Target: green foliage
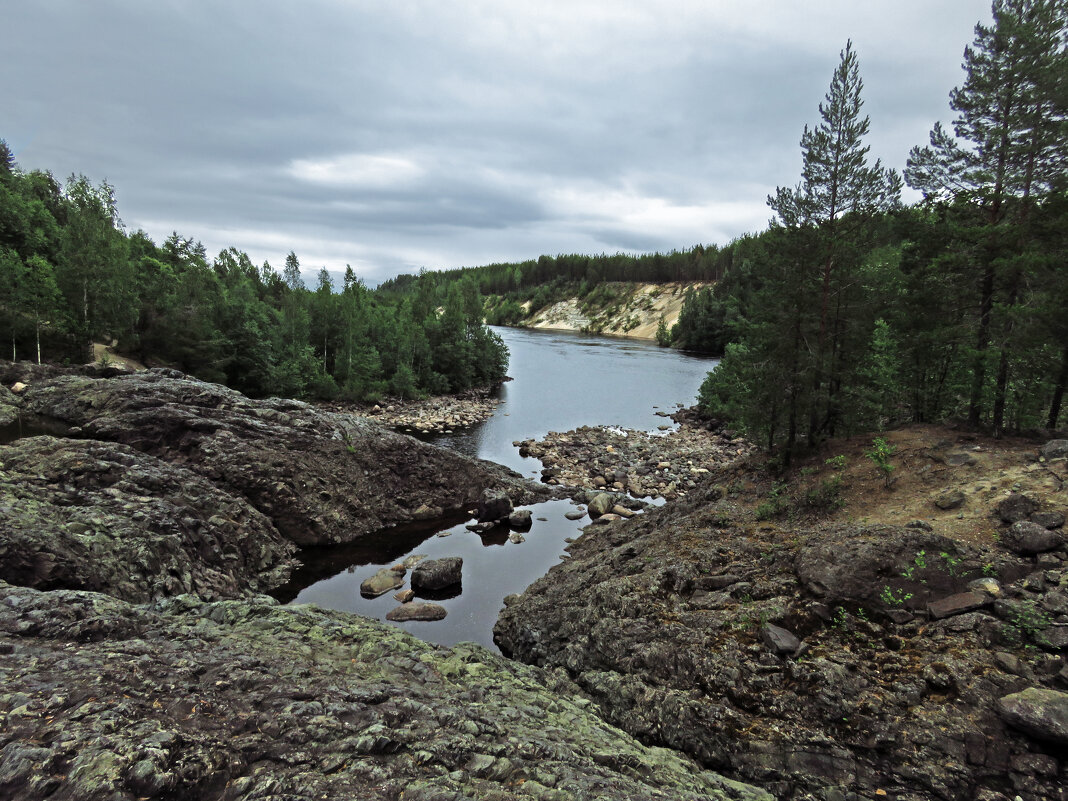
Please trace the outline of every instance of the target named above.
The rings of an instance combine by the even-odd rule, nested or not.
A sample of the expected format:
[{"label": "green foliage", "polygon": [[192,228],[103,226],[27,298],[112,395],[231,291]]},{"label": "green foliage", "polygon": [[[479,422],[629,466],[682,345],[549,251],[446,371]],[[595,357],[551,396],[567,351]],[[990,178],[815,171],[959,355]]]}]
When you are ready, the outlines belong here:
[{"label": "green foliage", "polygon": [[907,593],[900,589],[893,589],[888,585],[883,588],[880,594],[880,599],[888,606],[892,607],[901,606],[913,597],[913,593]]},{"label": "green foliage", "polygon": [[1041,644],[1049,644],[1045,632],[1051,624],[1050,616],[1038,606],[1033,600],[1027,599],[1013,604],[1009,610],[1010,637],[1018,642],[1030,641]]},{"label": "green foliage", "polygon": [[667,327],[663,316],[661,316],[659,320],[655,335],[658,346],[663,347],[670,347],[672,343],[672,337],[671,333]]},{"label": "green foliage", "polygon": [[894,465],[890,463],[890,458],[896,451],[896,446],[890,445],[883,437],[878,437],[873,440],[873,447],[864,454],[876,465],[883,477],[885,486],[889,488],[893,482],[893,473],[895,469]]}]

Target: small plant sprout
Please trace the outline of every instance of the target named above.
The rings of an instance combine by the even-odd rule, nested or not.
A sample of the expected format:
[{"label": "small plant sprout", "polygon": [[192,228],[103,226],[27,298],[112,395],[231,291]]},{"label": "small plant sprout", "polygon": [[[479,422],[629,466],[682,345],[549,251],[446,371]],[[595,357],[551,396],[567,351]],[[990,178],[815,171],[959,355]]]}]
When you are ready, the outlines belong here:
[{"label": "small plant sprout", "polygon": [[907,601],[913,597],[913,593],[906,593],[900,589],[895,590],[887,585],[883,589],[880,595],[881,600],[888,606],[896,607],[901,606]]},{"label": "small plant sprout", "polygon": [[873,446],[871,450],[867,451],[865,455],[876,465],[883,477],[885,487],[890,488],[893,482],[893,473],[895,469],[894,465],[890,464],[890,458],[896,451],[896,446],[891,445],[883,437],[878,437],[873,440]]},{"label": "small plant sprout", "polygon": [[961,558],[953,556],[946,552],[941,552],[940,557],[945,561],[947,570],[952,578],[957,576],[957,569],[961,561]]}]

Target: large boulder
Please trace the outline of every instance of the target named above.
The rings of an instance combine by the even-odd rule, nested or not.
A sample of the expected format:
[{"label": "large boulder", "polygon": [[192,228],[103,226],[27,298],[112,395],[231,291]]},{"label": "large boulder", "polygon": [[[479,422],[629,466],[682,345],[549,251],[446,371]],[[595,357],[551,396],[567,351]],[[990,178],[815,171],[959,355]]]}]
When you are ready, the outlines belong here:
[{"label": "large boulder", "polygon": [[1040,455],[1047,460],[1068,457],[1068,439],[1058,439],[1047,442],[1040,450]]},{"label": "large boulder", "polygon": [[487,488],[479,496],[477,518],[479,522],[491,522],[500,521],[508,518],[513,508],[512,502],[507,493],[499,489]]},{"label": "large boulder", "polygon": [[1048,529],[1037,523],[1024,520],[1013,524],[1006,533],[1002,535],[1001,540],[1006,547],[1015,553],[1022,555],[1033,555],[1056,549],[1064,544],[1064,535],[1057,531]]},{"label": "large boulder", "polygon": [[1068,694],[1046,688],[1032,687],[1019,692],[1011,694],[1000,699],[997,704],[997,712],[1005,722],[1035,738],[1068,747]]},{"label": "large boulder", "polygon": [[997,514],[1004,523],[1011,524],[1028,519],[1029,515],[1038,508],[1037,502],[1023,493],[1012,493],[997,504],[996,509]]},{"label": "large boulder", "polygon": [[461,557],[447,557],[443,558],[423,561],[414,568],[411,577],[411,586],[414,591],[427,590],[434,591],[443,589],[460,583],[462,579],[462,569],[463,561]]}]

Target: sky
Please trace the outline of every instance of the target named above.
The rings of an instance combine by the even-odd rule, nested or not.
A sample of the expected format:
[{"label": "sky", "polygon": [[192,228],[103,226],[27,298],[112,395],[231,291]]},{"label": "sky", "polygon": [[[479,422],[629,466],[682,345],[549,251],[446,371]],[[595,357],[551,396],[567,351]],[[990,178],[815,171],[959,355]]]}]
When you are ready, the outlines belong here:
[{"label": "sky", "polygon": [[295,251],[311,286],[320,267],[340,273],[348,263],[371,286],[400,273],[531,259],[543,254],[667,251],[727,242],[768,224],[767,194],[800,180],[802,127],[819,123],[818,109],[847,40],[852,38],[864,84],[864,111],[871,117],[871,156],[900,171],[912,146],[925,143],[935,120],[952,121],[947,94],[964,79],[960,61],[977,23],[991,20],[989,0],[584,0],[517,2],[510,0],[289,0],[5,0],[0,36],[0,130],[23,170],[48,169],[62,182],[75,172],[113,185],[127,230],[144,229],[158,244],[174,231],[202,242],[210,256],[231,245],[280,270],[288,252]]}]

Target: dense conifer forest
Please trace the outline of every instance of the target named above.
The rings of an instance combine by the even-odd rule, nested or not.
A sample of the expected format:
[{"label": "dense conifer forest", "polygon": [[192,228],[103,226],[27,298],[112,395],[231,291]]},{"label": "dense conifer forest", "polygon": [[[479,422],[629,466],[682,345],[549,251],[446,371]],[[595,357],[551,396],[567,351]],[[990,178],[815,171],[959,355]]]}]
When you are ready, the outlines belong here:
[{"label": "dense conifer forest", "polygon": [[248,394],[372,400],[386,394],[404,397],[453,392],[502,380],[507,366],[507,350],[499,338],[482,325],[482,300],[473,282],[444,282],[431,272],[412,282],[403,296],[370,291],[349,268],[339,291],[324,268],[312,290],[304,285],[297,255],[290,253],[280,274],[268,264],[254,265],[246,254],[229,247],[210,260],[201,244],[175,233],[159,246],[142,231],[126,233],[119,217],[113,188],[75,175],[62,186],[46,171],[21,172],[9,148],[0,140],[0,325],[9,359],[88,362],[93,341],[116,342],[118,350],[148,363],[170,365],[207,380],[225,383]]}]

